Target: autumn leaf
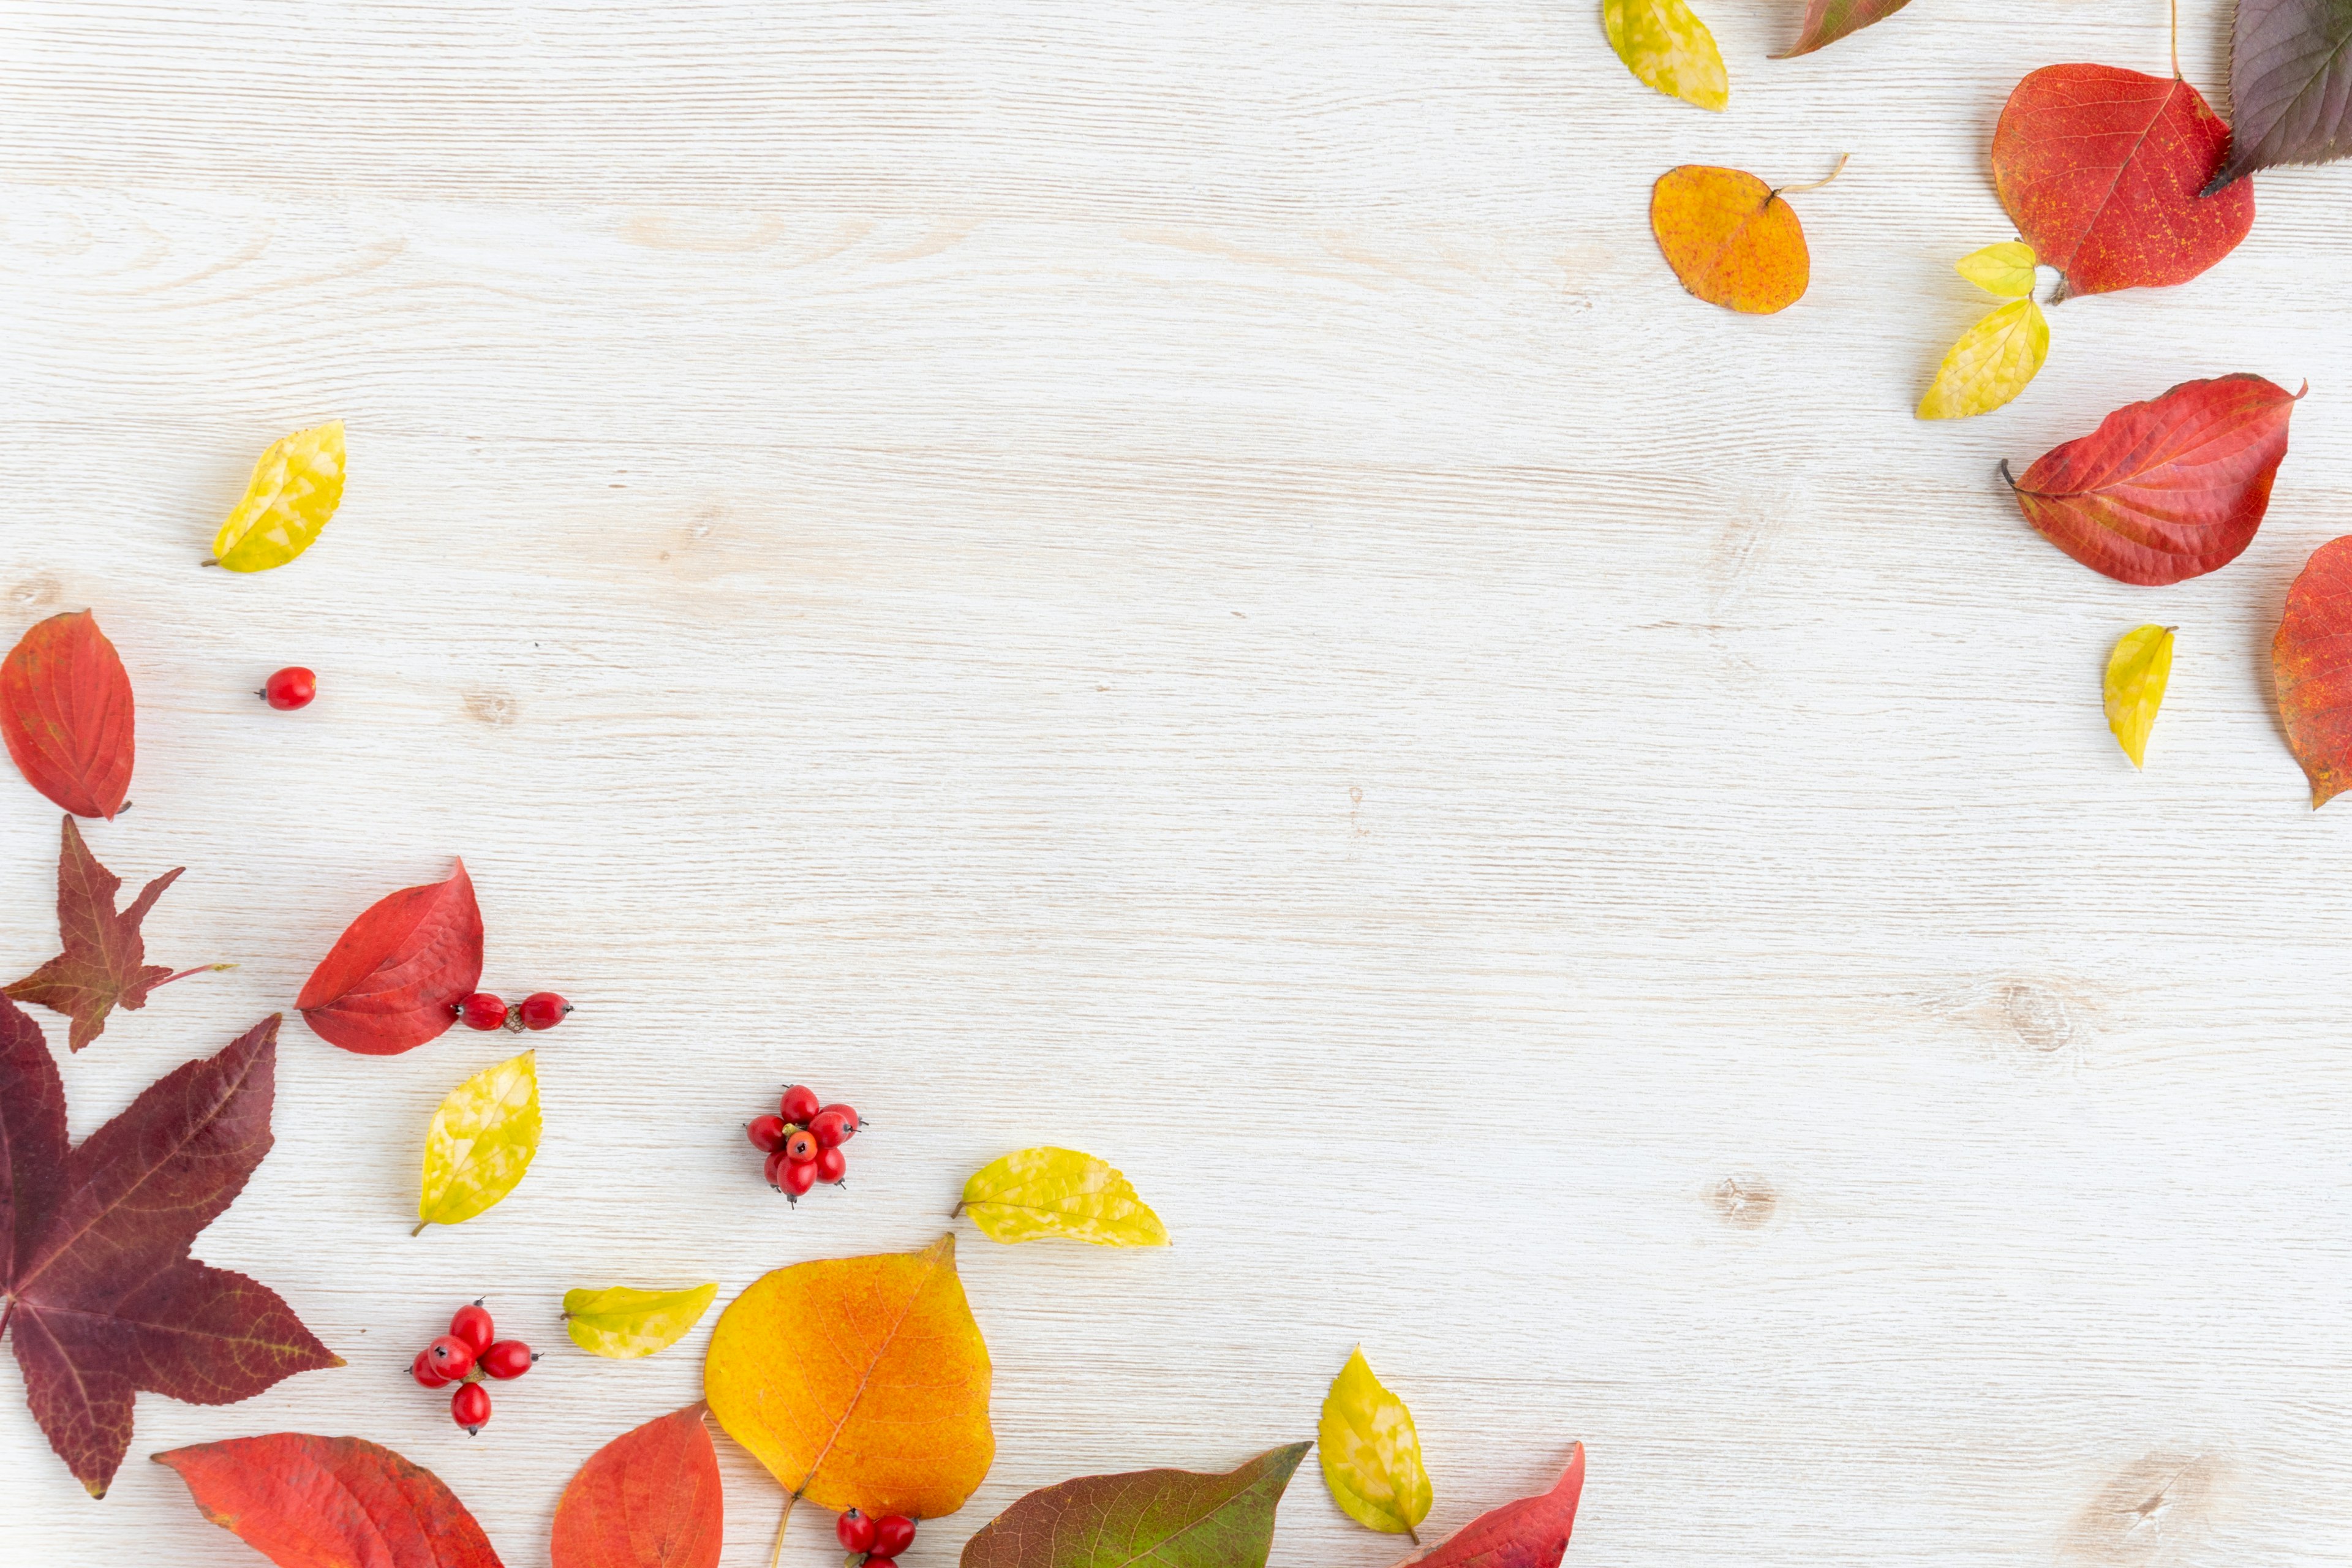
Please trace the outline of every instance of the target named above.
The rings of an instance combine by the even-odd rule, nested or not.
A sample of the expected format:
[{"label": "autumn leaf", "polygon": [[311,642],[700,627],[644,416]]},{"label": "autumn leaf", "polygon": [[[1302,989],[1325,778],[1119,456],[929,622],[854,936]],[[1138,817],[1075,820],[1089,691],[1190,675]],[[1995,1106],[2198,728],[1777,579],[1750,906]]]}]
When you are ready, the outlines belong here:
[{"label": "autumn leaf", "polygon": [[2210,194],[2258,169],[2284,164],[2325,163],[2352,154],[2352,0],[2236,0],[2231,79],[2235,121],[2227,162],[2206,189]]},{"label": "autumn leaf", "polygon": [[130,1445],[135,1393],[142,1390],[200,1405],[226,1405],[255,1396],[294,1373],[341,1365],[267,1286],[190,1258],[193,1238],[230,1205],[269,1148],[278,1016],[273,1015],[213,1057],[186,1063],[151,1084],[129,1107],[69,1152],[62,1080],[37,1025],[12,1003],[0,998],[0,1299],[30,1408],[54,1449],[93,1496],[103,1496]]},{"label": "autumn leaf", "polygon": [[1433,1489],[1422,1459],[1416,1428],[1406,1405],[1376,1378],[1359,1346],[1355,1349],[1327,1393],[1318,1430],[1318,1448],[1324,1477],[1336,1502],[1353,1519],[1376,1531],[1412,1535],[1433,1505]]},{"label": "autumn leaf", "polygon": [[1810,258],[1802,227],[1784,195],[1828,184],[1845,164],[1843,156],[1828,179],[1775,191],[1752,174],[1727,168],[1687,164],[1667,171],[1654,185],[1650,215],[1654,233],[1665,258],[1687,290],[1701,300],[1746,313],[1770,315],[1801,299],[1810,281]]},{"label": "autumn leaf", "polygon": [[991,1240],[1010,1244],[1055,1236],[1115,1247],[1168,1246],[1168,1232],[1122,1173],[1102,1160],[1076,1151],[1044,1145],[1012,1152],[983,1167],[968,1180],[959,1206]]},{"label": "autumn leaf", "polygon": [[597,1290],[577,1289],[567,1291],[562,1302],[568,1333],[575,1343],[590,1353],[611,1359],[635,1359],[649,1355],[674,1343],[695,1326],[716,1296],[717,1283],[709,1283],[685,1289],[658,1292],[619,1286]]},{"label": "autumn leaf", "polygon": [[960,1568],[1123,1568],[1148,1563],[1152,1568],[1265,1568],[1277,1504],[1308,1445],[1303,1442],[1268,1450],[1222,1475],[1165,1468],[1076,1479],[1024,1495],[971,1537],[963,1549]]},{"label": "autumn leaf", "polygon": [[2034,286],[2038,258],[2030,246],[2012,240],[1985,247],[1954,263],[1962,277],[1989,293],[2013,299],[2031,295]]},{"label": "autumn leaf", "polygon": [[377,901],[350,924],[305,985],[296,1003],[312,1031],[337,1047],[361,1054],[398,1054],[437,1037],[456,1022],[455,1004],[478,987],[482,966],[484,928],[470,880],[460,859],[444,882],[404,889]]},{"label": "autumn leaf", "polygon": [[2065,290],[2078,295],[2182,283],[2206,271],[2242,241],[2255,216],[2252,188],[2242,184],[2208,198],[2200,195],[2222,159],[2230,132],[2194,88],[2182,79],[2095,65],[2043,67],[2024,78],[2011,94],[1996,126],[1990,158],[1999,195],[2024,240],[2063,275]]},{"label": "autumn leaf", "polygon": [[714,1447],[697,1404],[642,1425],[606,1444],[583,1465],[563,1491],[556,1511],[551,1543],[552,1568],[714,1568],[719,1560],[723,1533],[721,1479]]},{"label": "autumn leaf", "polygon": [[1585,1455],[1582,1443],[1577,1443],[1558,1483],[1549,1491],[1509,1502],[1478,1516],[1436,1547],[1404,1559],[1397,1568],[1559,1568],[1570,1535],[1584,1480]]},{"label": "autumn leaf", "polygon": [[2292,585],[2272,651],[2277,700],[2289,746],[2309,779],[2314,810],[2352,785],[2352,535],[2328,542],[2314,552]]},{"label": "autumn leaf", "polygon": [[1639,79],[1661,92],[1710,110],[1722,110],[1727,103],[1727,78],[1718,49],[1710,31],[1682,0],[1601,0],[1604,26],[1612,48]]},{"label": "autumn leaf", "polygon": [[1771,58],[1790,58],[1810,53],[1884,19],[1900,10],[1909,0],[1810,0],[1801,38],[1790,49]]},{"label": "autumn leaf", "polygon": [[534,1051],[528,1051],[478,1073],[449,1092],[434,1113],[425,1139],[416,1235],[431,1224],[454,1225],[471,1219],[500,1202],[522,1180],[535,1155],[542,1131]]},{"label": "autumn leaf", "polygon": [[1919,419],[1938,419],[1972,416],[2000,407],[2020,395],[2038,373],[2047,357],[2049,336],[2046,318],[2035,300],[2021,298],[1990,312],[1958,340],[1945,356],[1916,414]]},{"label": "autumn leaf", "polygon": [[79,816],[112,818],[124,804],[134,763],[134,702],[130,680],[114,647],[88,610],[53,616],[29,627],[0,664],[0,731],[10,756],[27,783],[54,804]]},{"label": "autumn leaf", "polygon": [[361,1438],[280,1433],[167,1450],[152,1457],[179,1474],[205,1518],[234,1533],[284,1568],[502,1568],[478,1522],[437,1477],[393,1451]]},{"label": "autumn leaf", "polygon": [[774,1270],[756,1281],[724,1311],[714,1331],[705,1366],[705,1397],[722,1427],[766,1467],[795,1500],[804,1496],[825,1509],[934,1519],[955,1511],[985,1477],[995,1452],[988,1412],[990,1361],[955,1269],[953,1238],[948,1235],[919,1252],[806,1262]]},{"label": "autumn leaf", "polygon": [[2125,634],[2112,651],[2104,679],[2104,709],[2112,733],[2136,767],[2143,767],[2145,748],[2168,681],[2174,645],[2172,629],[2147,624]]},{"label": "autumn leaf", "polygon": [[2289,416],[2298,397],[2261,376],[2242,374],[2180,384],[2154,400],[2132,404],[2107,416],[2095,432],[2052,449],[2012,482],[2026,520],[2054,544],[2081,563],[2120,582],[2142,585],[2168,584],[2210,573],[2235,559],[2251,542],[2264,516],[2275,475],[2287,449]]},{"label": "autumn leaf", "polygon": [[345,472],[344,427],[341,420],[286,436],[272,445],[258,460],[245,494],[218,529],[213,546],[215,563],[233,571],[251,573],[283,565],[306,551],[334,515],[342,495]]}]

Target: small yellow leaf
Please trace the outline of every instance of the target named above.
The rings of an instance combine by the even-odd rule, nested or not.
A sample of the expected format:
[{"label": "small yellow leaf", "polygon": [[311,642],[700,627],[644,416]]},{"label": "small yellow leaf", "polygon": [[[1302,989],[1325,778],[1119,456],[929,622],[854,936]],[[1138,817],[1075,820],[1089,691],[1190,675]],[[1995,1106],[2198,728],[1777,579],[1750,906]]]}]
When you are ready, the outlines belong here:
[{"label": "small yellow leaf", "polygon": [[965,1185],[961,1205],[986,1237],[1007,1245],[1053,1235],[1114,1247],[1167,1246],[1169,1235],[1161,1222],[1120,1173],[1098,1158],[1072,1150],[1043,1146],[1019,1151],[998,1159],[973,1174]]},{"label": "small yellow leaf", "polygon": [[655,1291],[618,1286],[600,1290],[575,1289],[566,1292],[562,1303],[568,1334],[577,1345],[593,1354],[612,1359],[633,1359],[647,1356],[674,1343],[694,1327],[713,1300],[718,1286],[712,1283],[678,1290]]},{"label": "small yellow leaf", "polygon": [[2116,645],[2107,666],[2104,684],[2105,711],[2112,732],[2136,767],[2144,766],[2145,748],[2168,684],[2175,638],[2171,629],[2147,624],[2125,634]]},{"label": "small yellow leaf", "polygon": [[2047,356],[2049,337],[2047,321],[2037,302],[2026,297],[1996,309],[1961,336],[1946,355],[1928,391],[1916,410],[1919,419],[1938,419],[1970,416],[1996,409],[2017,396],[2038,373]]},{"label": "small yellow leaf", "polygon": [[534,1052],[527,1052],[478,1073],[451,1091],[435,1112],[425,1138],[417,1232],[429,1224],[455,1225],[480,1215],[511,1192],[529,1168],[541,1138],[541,1125]]},{"label": "small yellow leaf", "polygon": [[1680,0],[1602,0],[1604,26],[1612,49],[1638,79],[1657,90],[1710,110],[1722,110],[1727,103],[1727,75],[1710,29]]},{"label": "small yellow leaf", "polygon": [[1423,1462],[1415,1426],[1405,1404],[1378,1381],[1358,1346],[1334,1381],[1322,1407],[1318,1446],[1324,1476],[1336,1501],[1351,1518],[1378,1531],[1412,1534],[1431,1510],[1433,1493]]},{"label": "small yellow leaf", "polygon": [[2032,247],[2018,240],[1988,246],[1961,258],[1955,267],[1963,278],[1991,294],[2011,298],[2030,296],[2034,287],[2037,257]]},{"label": "small yellow leaf", "polygon": [[332,518],[341,498],[345,474],[344,426],[338,421],[287,436],[271,446],[257,463],[245,495],[220,527],[212,548],[218,564],[235,572],[256,572],[283,565],[305,552]]}]

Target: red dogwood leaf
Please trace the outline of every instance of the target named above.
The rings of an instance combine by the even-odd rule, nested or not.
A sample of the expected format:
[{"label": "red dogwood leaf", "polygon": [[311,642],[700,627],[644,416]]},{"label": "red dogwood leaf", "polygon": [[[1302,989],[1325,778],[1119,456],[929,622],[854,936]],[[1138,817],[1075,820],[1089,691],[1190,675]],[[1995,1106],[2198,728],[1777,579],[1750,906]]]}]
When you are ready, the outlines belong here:
[{"label": "red dogwood leaf", "polygon": [[460,859],[446,881],[401,889],[377,901],[352,922],[308,981],[296,1004],[312,1030],[331,1044],[360,1054],[397,1054],[436,1038],[455,1022],[455,1003],[478,988],[483,960],[483,923],[469,879]]},{"label": "red dogwood leaf", "polygon": [[88,610],[55,615],[29,628],[0,664],[0,729],[12,759],[31,785],[67,812],[88,817],[111,817],[122,807],[134,761],[134,703],[131,687],[120,658]]},{"label": "red dogwood leaf", "polygon": [[2210,268],[2242,241],[2255,216],[2252,186],[2242,183],[2209,197],[2199,195],[2222,163],[2230,131],[2189,82],[2116,68],[2078,64],[2043,68],[2025,76],[2008,100],[1995,130],[1990,159],[1999,195],[2022,237],[2044,263],[2062,269],[2066,291],[2079,295],[2185,282]]},{"label": "red dogwood leaf", "polygon": [[1397,1568],[1555,1568],[1563,1558],[1575,1519],[1584,1479],[1586,1453],[1580,1442],[1576,1444],[1559,1480],[1548,1492],[1514,1500],[1481,1514],[1434,1547],[1405,1558]]},{"label": "red dogwood leaf", "polygon": [[2308,778],[2315,810],[2352,785],[2352,535],[2326,543],[2313,553],[2290,590],[2273,650],[2275,694],[2290,747]]},{"label": "red dogwood leaf", "polygon": [[2261,376],[2242,374],[2180,384],[2156,399],[2129,405],[2109,415],[2094,433],[2062,445],[2038,458],[2011,486],[2027,520],[2056,546],[2087,566],[2124,583],[2159,586],[2210,573],[2235,559],[2251,543],[2265,512],[2276,471],[2287,449],[2289,416],[2298,397]]},{"label": "red dogwood leaf", "polygon": [[1789,50],[1770,58],[1789,58],[1812,52],[1885,18],[1906,5],[1909,0],[1810,0],[1800,39]]},{"label": "red dogwood leaf", "polygon": [[64,817],[58,879],[58,920],[64,952],[1,993],[13,999],[44,1005],[70,1016],[69,1048],[77,1052],[102,1033],[108,1013],[118,1005],[133,1011],[143,1006],[152,987],[194,973],[233,967],[227,964],[203,965],[175,973],[166,966],[145,965],[142,921],[159,898],[185,868],[178,867],[150,882],[127,910],[117,912],[115,903],[121,882],[93,858],[70,815]]},{"label": "red dogwood leaf", "polygon": [[721,1478],[699,1403],[646,1423],[610,1441],[584,1464],[564,1490],[556,1511],[551,1545],[553,1568],[714,1568],[719,1560],[723,1531]]},{"label": "red dogwood leaf", "polygon": [[148,1087],[131,1105],[68,1152],[63,1085],[37,1026],[12,1003],[0,998],[0,1298],[30,1407],[52,1447],[93,1496],[103,1496],[131,1439],[134,1396],[142,1389],[195,1404],[224,1405],[252,1397],[297,1372],[341,1365],[271,1289],[242,1275],[211,1268],[188,1256],[193,1237],[230,1205],[269,1147],[278,1017],[275,1014],[212,1058],[187,1062]]},{"label": "red dogwood leaf", "polygon": [[363,1439],[281,1433],[178,1448],[152,1456],[181,1475],[203,1514],[285,1568],[502,1568],[479,1523],[437,1477],[391,1450]]}]

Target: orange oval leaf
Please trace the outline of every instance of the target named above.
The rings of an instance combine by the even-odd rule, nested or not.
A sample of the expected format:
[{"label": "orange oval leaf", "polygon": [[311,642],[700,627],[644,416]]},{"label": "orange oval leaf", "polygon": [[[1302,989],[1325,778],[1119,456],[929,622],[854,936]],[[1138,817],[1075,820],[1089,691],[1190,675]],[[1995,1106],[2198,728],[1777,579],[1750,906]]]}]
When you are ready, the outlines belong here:
[{"label": "orange oval leaf", "polygon": [[100,629],[90,611],[55,615],[29,628],[0,664],[0,730],[11,758],[28,783],[55,804],[78,816],[111,818],[123,806],[134,761],[134,701],[129,678],[112,644]]},{"label": "orange oval leaf", "polygon": [[1810,277],[1809,254],[1801,226],[1791,206],[1758,177],[1734,169],[1685,164],[1666,172],[1654,185],[1650,216],[1654,233],[1666,258],[1687,290],[1704,300],[1746,313],[1769,314],[1784,309],[1804,294]]},{"label": "orange oval leaf", "polygon": [[470,880],[460,859],[444,882],[404,889],[383,898],[354,920],[315,970],[296,1003],[312,1030],[331,1044],[360,1054],[398,1054],[436,1037],[455,1022],[454,1004],[478,987],[482,966],[483,924]]},{"label": "orange oval leaf", "polygon": [[721,1479],[713,1446],[698,1404],[642,1425],[606,1444],[582,1467],[561,1496],[550,1544],[553,1568],[716,1568],[724,1536]]},{"label": "orange oval leaf", "polygon": [[179,1473],[205,1518],[235,1533],[282,1568],[317,1568],[328,1564],[366,1564],[368,1568],[502,1568],[480,1525],[438,1478],[393,1451],[363,1439],[281,1433],[189,1447],[152,1456]]},{"label": "orange oval leaf", "polygon": [[2291,587],[2273,645],[2273,675],[2279,708],[2290,747],[2309,779],[2314,810],[2352,785],[2352,535],[2338,538],[2315,551]]}]

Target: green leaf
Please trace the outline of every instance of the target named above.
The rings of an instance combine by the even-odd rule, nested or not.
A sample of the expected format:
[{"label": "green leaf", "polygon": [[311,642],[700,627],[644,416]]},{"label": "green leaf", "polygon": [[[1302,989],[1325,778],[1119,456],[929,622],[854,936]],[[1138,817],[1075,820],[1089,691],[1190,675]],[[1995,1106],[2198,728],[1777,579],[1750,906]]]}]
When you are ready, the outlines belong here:
[{"label": "green leaf", "polygon": [[1121,1173],[1101,1159],[1073,1150],[1042,1146],[1009,1153],[978,1171],[966,1184],[961,1205],[988,1238],[1008,1245],[1055,1235],[1104,1247],[1156,1247],[1169,1245],[1165,1226]]},{"label": "green leaf", "polygon": [[634,1359],[647,1356],[673,1343],[693,1328],[716,1297],[716,1282],[678,1290],[655,1291],[619,1286],[600,1289],[575,1289],[566,1292],[562,1304],[567,1331],[573,1342],[590,1353],[611,1359]]},{"label": "green leaf", "polygon": [[1379,1382],[1358,1346],[1335,1379],[1322,1407],[1318,1446],[1323,1474],[1336,1501],[1352,1518],[1371,1530],[1412,1535],[1432,1508],[1433,1490],[1423,1462],[1416,1429],[1405,1403]]},{"label": "green leaf", "polygon": [[1159,1469],[1075,1479],[1024,1496],[971,1538],[963,1550],[960,1568],[1123,1568],[1148,1563],[1150,1568],[1265,1568],[1277,1503],[1309,1445],[1301,1442],[1265,1451],[1223,1475]]}]

